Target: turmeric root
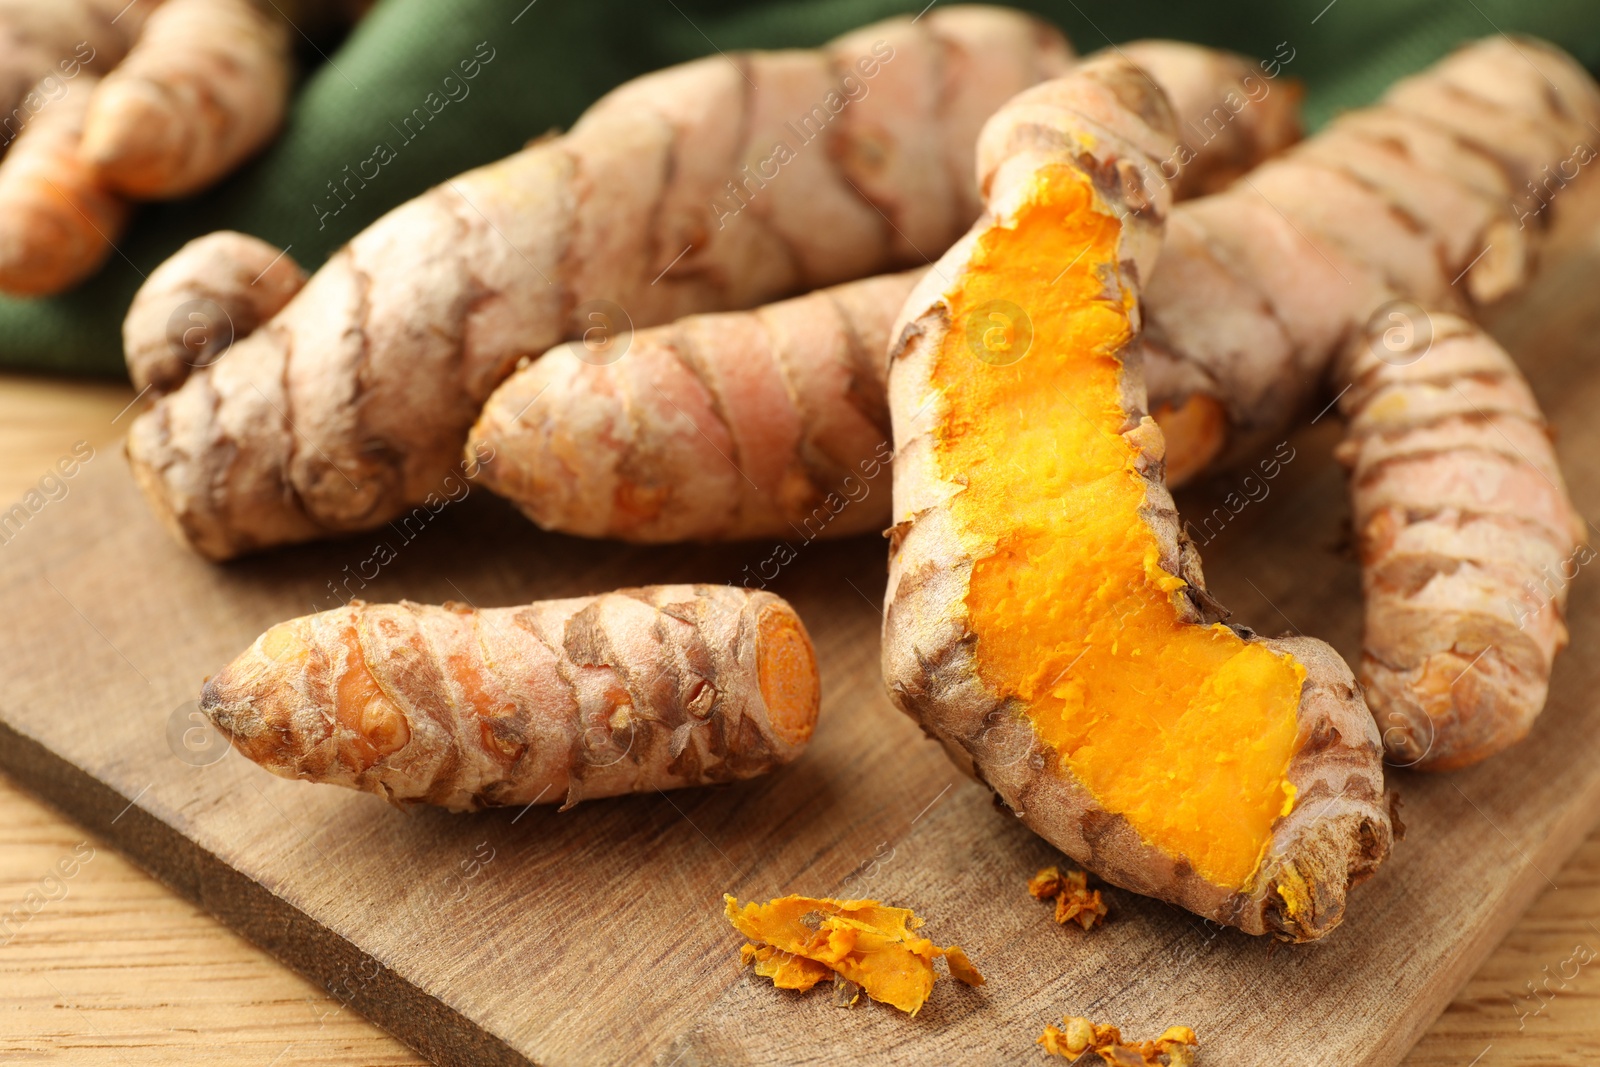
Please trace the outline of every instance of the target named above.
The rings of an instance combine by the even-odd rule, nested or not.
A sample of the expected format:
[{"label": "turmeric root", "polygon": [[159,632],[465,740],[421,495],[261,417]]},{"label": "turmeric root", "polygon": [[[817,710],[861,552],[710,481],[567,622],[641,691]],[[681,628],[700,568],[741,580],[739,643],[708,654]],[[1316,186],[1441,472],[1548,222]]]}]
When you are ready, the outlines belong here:
[{"label": "turmeric root", "polygon": [[701,315],[633,334],[621,358],[596,363],[582,341],[559,346],[509,379],[491,396],[469,437],[467,453],[494,457],[481,467],[488,488],[511,500],[542,527],[583,535],[650,542],[787,536],[841,536],[883,529],[889,508],[889,479],[876,480],[891,460],[882,361],[894,315],[922,273],[914,271],[849,283],[749,312]]},{"label": "turmeric root", "polygon": [[246,336],[275,314],[304,286],[307,275],[286,253],[257,238],[232,231],[218,231],[191,241],[153,271],[136,293],[123,324],[123,339],[128,370],[136,390],[151,389],[158,395],[177,388],[193,369],[213,361],[236,337]]},{"label": "turmeric root", "polygon": [[1346,350],[1335,373],[1352,384],[1338,402],[1350,423],[1337,454],[1351,469],[1351,494],[1362,563],[1366,614],[1360,680],[1393,761],[1438,771],[1468,765],[1521,740],[1545,702],[1553,659],[1568,639],[1563,615],[1569,581],[1594,554],[1584,545],[1584,525],[1569,499],[1539,407],[1508,355],[1482,330],[1462,318],[1434,313],[1425,329],[1399,335],[1385,318],[1376,319]]},{"label": "turmeric root", "polygon": [[1191,1067],[1198,1041],[1192,1029],[1184,1026],[1169,1027],[1156,1041],[1124,1042],[1117,1027],[1092,1023],[1088,1018],[1069,1016],[1063,1019],[1064,1030],[1051,1025],[1047,1027],[1037,1042],[1048,1054],[1074,1060],[1092,1050],[1107,1064],[1119,1067]]},{"label": "turmeric root", "polygon": [[461,811],[494,806],[562,802],[750,778],[793,760],[810,740],[818,710],[818,680],[810,638],[789,604],[774,596],[716,585],[650,587],[511,608],[477,610],[464,605],[366,604],[361,602],[276,625],[203,687],[201,708],[244,755],[277,775],[375,792],[395,803],[423,802]]},{"label": "turmeric root", "polygon": [[1160,176],[1171,183],[1174,200],[1183,200],[1217,192],[1248,171],[1298,141],[1302,134],[1299,107],[1303,92],[1299,84],[1289,79],[1279,82],[1265,74],[1266,65],[1239,55],[1181,41],[1151,39],[1124,43],[1115,50],[1153,78],[1166,94],[1176,120],[1179,147],[1175,156],[1161,162]]},{"label": "turmeric root", "polygon": [[[131,5],[122,0],[0,0],[0,115],[0,146],[9,145],[30,116],[41,110],[61,86],[86,70],[103,74],[125,55],[146,17],[160,0],[151,0]],[[44,93],[34,91],[43,83]]]},{"label": "turmeric root", "polygon": [[40,296],[66,290],[98,269],[112,251],[130,213],[121,196],[177,196],[205,187],[263,144],[277,128],[286,104],[289,79],[287,29],[245,0],[50,0],[0,1],[0,106],[6,113],[0,143],[11,148],[0,168],[0,291]]},{"label": "turmeric root", "polygon": [[[483,473],[489,488],[513,501],[540,526],[571,533],[650,542],[767,537],[845,536],[885,527],[890,511],[887,487],[874,481],[890,457],[883,354],[894,318],[922,271],[856,281],[748,312],[698,315],[614,341],[608,333],[559,346],[512,376],[491,396],[469,437],[468,454],[493,454]],[[1159,162],[1176,195],[1201,189],[1251,166],[1299,137],[1296,90],[1276,88],[1242,57],[1177,42],[1149,41],[1120,46],[1172,97],[1194,146]]]},{"label": "turmeric root", "polygon": [[276,132],[286,111],[291,75],[288,27],[247,0],[167,0],[150,15],[126,59],[107,75],[94,97],[84,131],[82,155],[105,183],[131,197],[143,199],[176,198],[207,187],[264,146]]},{"label": "turmeric root", "polygon": [[1496,37],[1470,45],[1393,87],[1377,106],[1345,114],[1320,133],[1221,193],[1185,204],[1173,213],[1160,266],[1144,291],[1146,379],[1156,418],[1168,432],[1168,483],[1175,484],[1210,466],[1251,454],[1304,410],[1341,346],[1382,304],[1400,297],[1437,311],[1463,313],[1513,292],[1528,280],[1553,213],[1542,210],[1553,184],[1577,172],[1600,121],[1600,90],[1577,62],[1544,42]]},{"label": "turmeric root", "polygon": [[1055,921],[1062,925],[1075,920],[1083,930],[1088,931],[1108,914],[1100,890],[1088,889],[1086,872],[1079,870],[1072,870],[1063,875],[1056,866],[1041,869],[1028,883],[1029,894],[1042,901],[1055,901]]},{"label": "turmeric root", "polygon": [[1147,414],[1135,352],[1140,286],[1155,265],[1171,191],[1144,178],[1175,146],[1174,119],[1160,91],[1121,58],[1108,56],[1018,96],[986,124],[977,149],[988,214],[941,261],[906,304],[888,378],[895,437],[894,510],[883,659],[890,695],[1039,834],[1106,880],[1251,932],[1299,942],[1323,936],[1342,919],[1348,888],[1368,876],[1390,849],[1392,830],[1384,799],[1378,732],[1343,662],[1327,645],[1305,638],[1264,639],[1223,625],[1161,478],[1163,436]]},{"label": "turmeric root", "polygon": [[790,895],[761,905],[752,902],[741,907],[732,895],[724,895],[725,913],[732,926],[754,943],[741,947],[741,963],[755,965],[756,974],[773,979],[774,986],[804,992],[832,973],[860,987],[873,999],[915,1016],[930,995],[937,976],[933,966],[934,959],[944,957],[952,977],[972,987],[985,981],[959,946],[942,948],[913,932],[925,923],[909,909],[891,907],[874,900],[838,900]]},{"label": "turmeric root", "polygon": [[[127,206],[120,198],[103,187],[83,163],[78,152],[84,118],[96,84],[96,75],[84,71],[71,81],[56,83],[56,93],[30,119],[0,163],[0,291],[22,295],[50,294],[66,289],[94,272],[111,253],[128,217]],[[34,93],[50,92],[42,84]]]},{"label": "turmeric root", "polygon": [[1064,69],[1071,53],[1057,32],[1023,14],[985,7],[938,7],[918,19],[900,18],[864,28],[823,49],[711,57],[634,80],[593,105],[570,132],[451,181],[390,212],[329,259],[294,301],[134,422],[127,449],[138,478],[166,522],[205,555],[219,559],[268,546],[381,525],[432,491],[452,469],[484,400],[520,359],[587,330],[592,300],[612,301],[641,328],[700,311],[742,306],[923,261],[918,248],[943,248],[976,216],[979,194],[971,179],[971,148],[981,121],[1015,91]]}]

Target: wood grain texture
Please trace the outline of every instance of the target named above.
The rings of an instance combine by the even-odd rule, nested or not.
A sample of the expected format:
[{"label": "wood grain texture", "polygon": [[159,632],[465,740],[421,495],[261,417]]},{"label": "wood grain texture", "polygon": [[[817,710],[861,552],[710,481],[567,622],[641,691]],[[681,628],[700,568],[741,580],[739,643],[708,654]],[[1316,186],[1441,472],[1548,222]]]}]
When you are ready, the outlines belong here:
[{"label": "wood grain texture", "polygon": [[[844,1061],[871,1047],[887,1062],[1028,1059],[1036,1031],[1065,1011],[1086,1011],[1140,1034],[1180,1020],[1197,1026],[1216,1063],[1395,1063],[1536,893],[1546,896],[1406,1061],[1417,1066],[1576,1063],[1600,1050],[1594,1022],[1600,966],[1585,967],[1531,1016],[1523,985],[1559,968],[1577,942],[1600,948],[1600,839],[1563,871],[1559,864],[1600,809],[1600,709],[1594,701],[1600,590],[1581,577],[1574,594],[1573,648],[1558,666],[1554,703],[1527,745],[1483,768],[1439,779],[1395,774],[1410,834],[1387,869],[1354,895],[1351,920],[1324,945],[1278,949],[1113,890],[1114,922],[1090,935],[1054,928],[1021,881],[1054,853],[999,812],[886,704],[874,680],[882,547],[868,541],[806,547],[775,584],[813,621],[824,663],[825,715],[813,751],[780,777],[727,789],[599,802],[562,815],[543,809],[464,817],[393,811],[374,799],[277,780],[233,757],[195,768],[172,755],[165,727],[200,682],[272,620],[332,603],[328,586],[372,554],[365,540],[311,548],[217,570],[190,558],[153,528],[118,462],[94,461],[65,500],[49,505],[0,556],[6,682],[0,762],[117,846],[332,991],[321,1003],[364,1010],[445,1062],[487,1061],[503,1045],[541,1063]],[[103,969],[105,960],[139,960],[132,931],[97,968],[86,947],[49,954],[70,916],[81,939],[107,928],[90,887],[120,859],[100,849],[69,883],[69,895],[33,916],[0,955],[0,989],[32,989],[14,1016],[33,1037],[0,1053],[52,1052],[79,1062],[160,1062],[158,1031],[214,1010],[212,1031],[170,1044],[207,1057],[223,1034],[238,1061],[408,1063],[406,1054],[372,1035],[327,1038],[316,1059],[279,996],[253,994],[229,1013],[222,978],[202,991],[194,959],[210,950],[171,938],[172,979],[196,1007],[138,1003],[148,961],[136,980]],[[738,971],[718,894],[752,897],[795,891],[885,896],[929,914],[931,936],[966,945],[992,982],[977,992],[944,982],[916,1021],[871,1005],[841,1013],[825,997],[782,994]],[[541,536],[477,493],[437,518],[364,593],[501,604],[646,580],[734,580],[770,548],[647,550]],[[1300,626],[1353,653],[1358,628],[1356,565],[1335,550],[1345,500],[1326,422],[1296,438],[1297,460],[1207,548],[1208,577],[1243,622],[1271,631]],[[1558,331],[1586,312],[1590,339],[1600,334],[1579,273],[1570,292],[1555,287],[1499,324],[1561,430],[1560,451],[1581,510],[1593,518],[1600,500],[1599,442],[1600,346],[1576,355]],[[65,828],[65,837],[0,869],[12,908],[84,835]],[[206,930],[199,943],[251,952],[123,867],[135,916],[169,907]],[[1227,479],[1178,502],[1196,510],[1228,489]],[[457,873],[483,846],[495,852],[474,878]],[[124,1002],[143,1022],[115,1023]],[[40,995],[41,974],[61,989]]]}]

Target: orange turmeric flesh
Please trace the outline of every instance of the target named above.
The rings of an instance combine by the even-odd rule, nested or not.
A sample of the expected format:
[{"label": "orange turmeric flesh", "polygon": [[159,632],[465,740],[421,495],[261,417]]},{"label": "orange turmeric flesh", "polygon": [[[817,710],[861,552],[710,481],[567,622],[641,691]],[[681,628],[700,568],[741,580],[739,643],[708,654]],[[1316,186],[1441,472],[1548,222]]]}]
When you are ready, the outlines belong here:
[{"label": "orange turmeric flesh", "polygon": [[1128,427],[1119,354],[1135,335],[1133,286],[1115,285],[1120,222],[1099,210],[1090,180],[1068,165],[1040,167],[1013,224],[986,230],[956,288],[945,295],[954,324],[991,321],[989,305],[1022,308],[1032,328],[1027,353],[1013,363],[978,350],[984,341],[1006,345],[1014,338],[960,327],[948,331],[934,363],[933,378],[949,409],[938,438],[938,460],[945,478],[966,483],[950,505],[961,541],[975,561],[966,600],[980,673],[989,687],[1020,702],[1037,734],[1104,809],[1124,817],[1147,844],[1184,861],[1214,885],[1242,888],[1252,881],[1268,844],[1274,820],[1292,810],[1295,790],[1286,777],[1298,730],[1296,713],[1306,672],[1292,657],[1246,642],[1225,626],[1185,622],[1173,599],[1186,582],[1160,568],[1158,540],[1141,514],[1148,501],[1137,448],[1121,435]]},{"label": "orange turmeric flesh", "polygon": [[776,987],[807,991],[831,972],[859,986],[872,998],[914,1015],[927,1000],[935,982],[934,959],[943,956],[952,976],[968,985],[980,985],[984,980],[958,946],[940,947],[913,932],[924,924],[911,910],[887,906],[875,900],[838,900],[791,895],[761,904],[752,902],[741,907],[733,896],[725,895],[725,914],[735,929],[755,943],[741,947],[741,962],[755,964],[756,974],[771,978]]}]

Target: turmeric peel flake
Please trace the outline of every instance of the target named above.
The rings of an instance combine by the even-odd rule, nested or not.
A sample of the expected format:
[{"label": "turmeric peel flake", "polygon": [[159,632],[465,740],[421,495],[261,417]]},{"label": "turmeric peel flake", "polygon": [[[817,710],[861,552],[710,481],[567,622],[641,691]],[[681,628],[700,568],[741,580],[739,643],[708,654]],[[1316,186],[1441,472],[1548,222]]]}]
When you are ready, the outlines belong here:
[{"label": "turmeric peel flake", "polygon": [[924,923],[911,910],[887,906],[875,900],[840,900],[793,895],[741,906],[733,895],[725,895],[725,913],[732,926],[751,941],[739,950],[742,965],[755,964],[756,974],[773,979],[775,987],[807,991],[831,972],[836,982],[854,983],[870,997],[915,1015],[930,995],[936,976],[932,961],[943,956],[953,978],[973,987],[985,981],[959,946],[942,947],[912,933]]},{"label": "turmeric peel flake", "polygon": [[1124,1042],[1117,1026],[1093,1023],[1088,1018],[1068,1016],[1063,1018],[1063,1029],[1050,1024],[1037,1040],[1047,1054],[1073,1060],[1091,1051],[1112,1067],[1191,1067],[1198,1041],[1192,1029],[1185,1026],[1171,1026],[1154,1041]]},{"label": "turmeric peel flake", "polygon": [[1059,868],[1052,866],[1038,871],[1028,882],[1028,889],[1031,895],[1042,901],[1055,900],[1055,919],[1060,925],[1075,920],[1086,932],[1107,916],[1107,909],[1100,890],[1088,888],[1086,871],[1072,870],[1063,875]]}]

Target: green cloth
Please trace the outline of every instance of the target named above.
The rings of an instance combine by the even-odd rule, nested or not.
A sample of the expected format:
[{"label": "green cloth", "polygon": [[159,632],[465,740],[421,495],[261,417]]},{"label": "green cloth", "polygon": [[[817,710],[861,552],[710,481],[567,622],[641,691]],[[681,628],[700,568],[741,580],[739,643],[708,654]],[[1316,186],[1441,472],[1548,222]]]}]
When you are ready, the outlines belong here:
[{"label": "green cloth", "polygon": [[[38,301],[0,298],[0,365],[95,375],[122,375],[119,329],[123,313],[142,278],[189,238],[230,227],[287,247],[310,270],[381,213],[456,173],[507,154],[547,131],[568,126],[602,92],[640,73],[721,50],[815,45],[863,23],[924,8],[919,0],[533,0],[384,0],[329,58],[304,43],[312,68],[297,92],[285,133],[261,158],[215,189],[191,200],[143,207],[103,271],[71,293]],[[1307,84],[1307,119],[1315,126],[1340,109],[1367,103],[1395,78],[1432,62],[1457,43],[1499,31],[1537,35],[1559,43],[1593,70],[1600,65],[1600,5],[1588,0],[1336,0],[1251,0],[1226,6],[1155,0],[1097,3],[1085,0],[1020,0],[1016,5],[1057,22],[1081,53],[1116,41],[1160,35],[1230,48],[1256,56],[1293,55],[1283,72]],[[339,211],[329,188],[370,159],[381,141],[394,153]],[[432,94],[436,115],[402,130],[403,121]],[[475,77],[464,82],[460,63],[482,57]]]}]

